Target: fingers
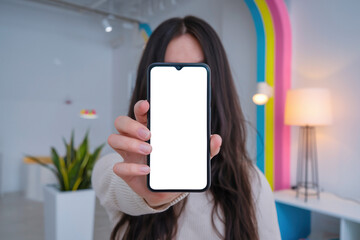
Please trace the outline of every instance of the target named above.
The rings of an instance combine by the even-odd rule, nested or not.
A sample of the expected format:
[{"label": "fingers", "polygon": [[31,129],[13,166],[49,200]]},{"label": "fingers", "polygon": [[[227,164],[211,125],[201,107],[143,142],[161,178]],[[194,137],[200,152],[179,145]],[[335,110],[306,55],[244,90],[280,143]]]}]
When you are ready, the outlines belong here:
[{"label": "fingers", "polygon": [[123,133],[128,136],[143,140],[148,140],[150,137],[150,132],[147,127],[146,127],[138,121],[134,120],[127,116],[120,116],[118,117],[117,117],[114,124],[116,129],[120,132],[118,133]]},{"label": "fingers", "polygon": [[150,154],[151,150],[152,150],[151,145],[146,142],[144,142],[140,140],[125,136],[116,134],[111,134],[108,138],[108,144],[114,149],[118,151],[123,151],[137,153],[144,155],[146,155]]},{"label": "fingers", "polygon": [[118,176],[124,179],[124,180],[129,177],[140,176],[147,175],[150,171],[150,170],[149,166],[141,164],[118,162],[120,163],[116,163],[113,168],[113,172]]},{"label": "fingers", "polygon": [[146,126],[147,124],[147,113],[149,109],[149,102],[148,104],[147,100],[141,100],[137,102],[134,107],[134,112],[136,120],[142,124]]},{"label": "fingers", "polygon": [[218,154],[219,153],[222,142],[222,138],[217,134],[213,134],[212,136],[211,134],[210,141],[210,157],[212,158]]}]

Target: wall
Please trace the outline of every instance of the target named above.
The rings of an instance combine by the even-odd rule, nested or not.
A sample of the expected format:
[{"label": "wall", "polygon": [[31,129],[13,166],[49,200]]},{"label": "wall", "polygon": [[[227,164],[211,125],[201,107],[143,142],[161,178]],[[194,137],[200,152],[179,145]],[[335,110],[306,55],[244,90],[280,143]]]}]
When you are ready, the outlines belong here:
[{"label": "wall", "polygon": [[[357,105],[360,101],[360,78],[360,49],[359,45],[360,39],[360,19],[357,11],[360,7],[360,2],[355,0],[340,1],[332,0],[320,0],[314,1],[308,0],[298,1],[292,0],[288,2],[293,32],[293,66],[292,75],[294,88],[307,87],[320,87],[330,89],[332,96],[333,114],[333,125],[317,128],[317,136],[319,164],[319,175],[321,188],[327,191],[332,192],[341,196],[360,200],[360,189],[357,185],[360,181],[360,152],[359,148],[360,138],[360,129],[358,121],[360,115]],[[292,183],[295,184],[296,168],[296,159],[298,128],[292,127]]]},{"label": "wall", "polygon": [[[135,86],[136,74],[137,69],[139,60],[141,56],[143,48],[145,43],[140,33],[137,28],[132,30],[128,30],[128,34],[125,35],[124,40],[121,45],[113,49],[112,60],[112,64],[113,68],[112,72],[113,76],[112,93],[112,101],[113,105],[112,110],[112,123],[117,117],[121,115],[127,115],[129,103],[133,88]],[[112,124],[112,128],[114,133],[116,133],[116,129]]]},{"label": "wall", "polygon": [[[64,150],[62,137],[69,139],[71,130],[75,129],[77,143],[81,140],[87,128],[91,128],[90,139],[92,149],[97,145],[105,142],[111,130],[112,120],[111,113],[112,57],[112,45],[115,41],[107,36],[100,24],[101,19],[88,15],[46,6],[26,1],[4,1],[0,2],[0,120],[0,150],[3,160],[3,170],[0,176],[4,192],[20,191],[23,187],[26,176],[22,159],[25,154],[40,155],[48,155],[50,151],[50,146],[55,146],[62,154]],[[79,111],[84,108],[95,108],[100,116],[97,120],[86,120],[79,118]],[[72,101],[71,105],[64,104],[67,99]]]}]

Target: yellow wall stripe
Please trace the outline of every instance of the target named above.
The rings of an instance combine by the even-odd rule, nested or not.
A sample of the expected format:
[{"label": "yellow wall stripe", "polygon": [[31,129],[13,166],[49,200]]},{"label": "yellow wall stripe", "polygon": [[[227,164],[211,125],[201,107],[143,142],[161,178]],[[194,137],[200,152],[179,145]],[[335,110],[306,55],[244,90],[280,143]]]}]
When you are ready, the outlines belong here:
[{"label": "yellow wall stripe", "polygon": [[[265,50],[265,80],[270,86],[274,87],[275,53],[275,38],[273,21],[271,15],[270,11],[265,0],[254,0],[261,14],[265,31],[265,38],[266,45]],[[274,98],[270,98],[268,102],[265,107],[265,171],[265,175],[272,189],[274,189]]]}]

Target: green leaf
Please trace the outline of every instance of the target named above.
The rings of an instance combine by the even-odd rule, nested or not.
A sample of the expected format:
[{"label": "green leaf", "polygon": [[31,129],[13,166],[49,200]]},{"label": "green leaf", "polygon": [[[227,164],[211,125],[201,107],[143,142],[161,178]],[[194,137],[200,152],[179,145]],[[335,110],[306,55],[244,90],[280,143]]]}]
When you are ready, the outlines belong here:
[{"label": "green leaf", "polygon": [[79,189],[89,189],[91,185],[91,179],[87,178],[85,179],[83,179],[83,180],[78,188]]},{"label": "green leaf", "polygon": [[66,156],[64,158],[64,162],[66,159],[66,164],[70,164],[69,161],[70,163],[71,155],[71,145],[69,144],[67,144],[66,152]]},{"label": "green leaf", "polygon": [[56,148],[51,147],[51,158],[53,163],[59,172],[60,172],[60,169],[59,156],[55,149]]},{"label": "green leaf", "polygon": [[70,186],[73,186],[75,183],[79,175],[79,170],[82,163],[82,159],[78,159],[72,163],[69,170],[68,169],[70,184]]},{"label": "green leaf", "polygon": [[59,159],[60,165],[60,173],[63,179],[64,186],[64,190],[66,191],[70,190],[69,182],[69,178],[68,173],[67,173],[64,159],[60,157]]},{"label": "green leaf", "polygon": [[[83,178],[84,172],[85,170],[90,158],[90,156],[91,155],[87,154],[86,155],[84,158],[84,159],[81,164],[79,171],[78,176],[83,179],[82,176]],[[86,176],[85,177],[86,179]]]},{"label": "green leaf", "polygon": [[59,179],[60,188],[63,190],[65,188],[62,174],[61,173],[60,158],[55,148],[51,147],[51,158],[53,163],[57,170],[57,174]]},{"label": "green leaf", "polygon": [[73,188],[72,186],[72,191],[74,191],[78,190],[79,187],[81,182],[82,182],[82,177],[78,177],[78,178],[74,184]]},{"label": "green leaf", "polygon": [[82,142],[78,148],[78,149],[76,152],[76,157],[72,162],[68,169],[69,173],[70,187],[74,185],[79,178],[79,173],[80,167],[86,155],[87,153],[88,155],[88,136],[87,138],[88,133],[87,133]]},{"label": "green leaf", "polygon": [[69,144],[67,143],[65,138],[63,136],[62,139],[65,147],[66,153],[66,155],[64,157],[64,161],[67,162],[68,162],[68,156],[67,156],[69,149]]},{"label": "green leaf", "polygon": [[[74,130],[72,130],[70,144],[70,160],[67,161],[70,163],[75,160],[75,156],[74,141]],[[70,165],[69,163],[68,166]]]},{"label": "green leaf", "polygon": [[78,149],[78,151],[77,158],[79,159],[83,159],[88,152],[88,140],[87,133],[86,135]]}]

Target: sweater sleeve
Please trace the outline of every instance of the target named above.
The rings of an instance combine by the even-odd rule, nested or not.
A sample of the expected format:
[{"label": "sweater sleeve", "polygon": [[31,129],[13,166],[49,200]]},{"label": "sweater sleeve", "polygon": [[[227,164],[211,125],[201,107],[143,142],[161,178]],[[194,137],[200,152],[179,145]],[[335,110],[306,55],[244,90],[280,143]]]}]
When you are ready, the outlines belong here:
[{"label": "sweater sleeve", "polygon": [[261,171],[256,167],[257,175],[253,179],[253,183],[252,183],[255,202],[256,211],[256,215],[258,226],[259,240],[280,240],[281,238],[279,228],[277,215],[273,193],[269,184],[267,180]]},{"label": "sweater sleeve", "polygon": [[110,220],[114,225],[119,219],[123,213],[125,213],[134,216],[157,213],[167,210],[171,206],[177,203],[187,196],[189,193],[184,193],[171,202],[155,209],[149,206],[144,199],[137,194],[119,177],[113,172],[113,167],[115,163],[124,161],[118,153],[112,153],[100,158],[95,165],[92,175],[92,185],[99,200],[101,205],[104,207],[109,216]]}]

